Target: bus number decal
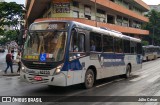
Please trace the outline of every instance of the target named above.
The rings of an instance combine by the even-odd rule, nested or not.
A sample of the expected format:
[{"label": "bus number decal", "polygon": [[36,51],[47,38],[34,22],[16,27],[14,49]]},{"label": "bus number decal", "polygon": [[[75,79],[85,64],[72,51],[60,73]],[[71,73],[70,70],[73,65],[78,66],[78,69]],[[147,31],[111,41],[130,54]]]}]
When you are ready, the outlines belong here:
[{"label": "bus number decal", "polygon": [[48,29],[57,29],[58,25],[56,24],[49,24],[48,27]]}]

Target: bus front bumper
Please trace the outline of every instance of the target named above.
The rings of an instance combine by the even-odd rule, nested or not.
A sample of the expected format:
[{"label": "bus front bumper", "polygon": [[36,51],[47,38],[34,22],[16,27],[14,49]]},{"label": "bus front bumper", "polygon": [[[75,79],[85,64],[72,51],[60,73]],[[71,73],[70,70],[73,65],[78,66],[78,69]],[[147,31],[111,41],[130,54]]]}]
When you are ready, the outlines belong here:
[{"label": "bus front bumper", "polygon": [[44,84],[56,86],[67,86],[66,79],[66,78],[65,74],[61,73],[57,75],[51,76],[44,76],[30,75],[26,73],[22,72],[21,71],[20,76],[21,80],[27,82],[35,84]]}]

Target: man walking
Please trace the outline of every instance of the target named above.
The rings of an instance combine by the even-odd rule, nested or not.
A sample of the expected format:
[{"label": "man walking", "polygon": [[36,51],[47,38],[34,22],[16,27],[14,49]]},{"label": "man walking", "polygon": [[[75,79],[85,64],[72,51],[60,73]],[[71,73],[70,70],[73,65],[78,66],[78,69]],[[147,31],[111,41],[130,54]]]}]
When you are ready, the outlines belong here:
[{"label": "man walking", "polygon": [[12,64],[13,66],[12,59],[12,55],[10,51],[9,50],[7,56],[6,54],[6,59],[7,67],[4,72],[6,74],[9,67],[11,68],[11,73],[13,73],[13,71]]}]

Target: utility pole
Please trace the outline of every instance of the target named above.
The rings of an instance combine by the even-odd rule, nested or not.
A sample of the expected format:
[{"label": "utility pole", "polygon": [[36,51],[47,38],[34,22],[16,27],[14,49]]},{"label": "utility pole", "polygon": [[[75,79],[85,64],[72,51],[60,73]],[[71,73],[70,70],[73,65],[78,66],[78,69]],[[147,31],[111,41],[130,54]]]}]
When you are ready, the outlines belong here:
[{"label": "utility pole", "polygon": [[97,15],[96,17],[97,13],[97,1],[95,0],[95,25],[97,28],[97,21],[96,19]]}]

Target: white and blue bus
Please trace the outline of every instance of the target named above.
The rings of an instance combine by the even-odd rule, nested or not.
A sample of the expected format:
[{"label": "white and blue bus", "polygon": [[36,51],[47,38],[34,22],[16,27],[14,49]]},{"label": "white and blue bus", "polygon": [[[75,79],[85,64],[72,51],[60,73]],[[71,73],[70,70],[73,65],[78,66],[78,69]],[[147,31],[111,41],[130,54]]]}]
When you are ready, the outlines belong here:
[{"label": "white and blue bus", "polygon": [[61,21],[50,20],[44,21],[35,22],[30,26],[25,44],[24,43],[24,48],[22,56],[22,70],[20,74],[22,80],[27,81],[31,83],[41,83],[49,85],[58,86],[68,86],[83,83],[86,88],[92,88],[96,80],[104,78],[118,75],[122,75],[125,77],[129,77],[131,73],[135,70],[141,69],[142,65],[142,51],[141,40],[127,36],[126,36],[119,32],[114,31],[91,26],[83,24],[78,22],[72,21]]},{"label": "white and blue bus", "polygon": [[159,56],[160,58],[160,47],[158,46],[150,45],[145,46],[141,47],[143,48],[143,60],[145,61],[154,60],[158,58]]}]

